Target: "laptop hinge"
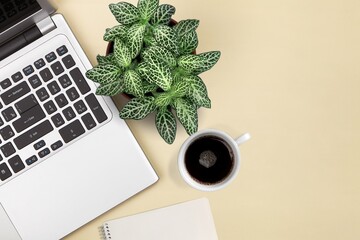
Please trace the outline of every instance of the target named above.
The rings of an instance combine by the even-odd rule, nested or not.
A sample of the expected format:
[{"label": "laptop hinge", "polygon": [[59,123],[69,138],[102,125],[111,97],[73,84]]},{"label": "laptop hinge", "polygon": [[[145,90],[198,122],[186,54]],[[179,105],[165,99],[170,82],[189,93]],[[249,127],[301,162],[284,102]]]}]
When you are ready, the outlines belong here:
[{"label": "laptop hinge", "polygon": [[48,33],[56,28],[56,26],[52,20],[50,16],[47,17],[40,21],[36,23],[37,26],[42,34],[43,35],[47,34]]},{"label": "laptop hinge", "polygon": [[1,45],[0,46],[0,61],[4,59],[17,51],[51,31],[57,27],[49,16],[44,19],[40,21],[35,25],[29,29]]},{"label": "laptop hinge", "polygon": [[22,48],[34,41],[42,36],[42,35],[37,26],[34,26],[31,28],[19,35],[1,45],[0,46],[0,61],[4,59]]}]

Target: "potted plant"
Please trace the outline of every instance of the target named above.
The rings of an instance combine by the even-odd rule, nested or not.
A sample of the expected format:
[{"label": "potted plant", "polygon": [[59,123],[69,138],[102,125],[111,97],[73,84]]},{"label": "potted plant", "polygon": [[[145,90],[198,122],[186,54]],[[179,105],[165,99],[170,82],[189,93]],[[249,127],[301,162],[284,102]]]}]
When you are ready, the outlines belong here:
[{"label": "potted plant", "polygon": [[124,93],[130,96],[129,101],[120,111],[119,116],[124,119],[142,119],[152,112],[156,112],[155,121],[158,132],[167,143],[172,144],[175,138],[177,127],[176,116],[190,136],[198,130],[198,118],[197,109],[201,107],[210,108],[211,104],[205,84],[198,75],[214,66],[220,57],[220,51],[212,51],[199,54],[194,54],[198,44],[198,39],[196,31],[200,21],[193,19],[183,20],[171,25],[171,17],[175,12],[175,8],[168,4],[159,4],[159,0],[139,0],[136,7],[127,1],[109,5],[110,10],[120,24],[105,31],[104,40],[113,44],[113,51],[105,56],[97,56],[98,65],[86,72],[86,76],[99,84],[96,94],[111,96]]}]

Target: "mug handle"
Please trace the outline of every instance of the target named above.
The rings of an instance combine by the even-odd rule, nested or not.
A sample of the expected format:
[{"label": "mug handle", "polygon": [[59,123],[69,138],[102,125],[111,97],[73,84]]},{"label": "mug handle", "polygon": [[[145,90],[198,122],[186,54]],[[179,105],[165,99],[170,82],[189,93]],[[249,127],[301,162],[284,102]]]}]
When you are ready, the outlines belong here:
[{"label": "mug handle", "polygon": [[244,133],[246,134],[243,134],[239,137],[236,139],[235,138],[235,142],[239,145],[240,145],[247,141],[251,138],[251,135],[248,133]]}]

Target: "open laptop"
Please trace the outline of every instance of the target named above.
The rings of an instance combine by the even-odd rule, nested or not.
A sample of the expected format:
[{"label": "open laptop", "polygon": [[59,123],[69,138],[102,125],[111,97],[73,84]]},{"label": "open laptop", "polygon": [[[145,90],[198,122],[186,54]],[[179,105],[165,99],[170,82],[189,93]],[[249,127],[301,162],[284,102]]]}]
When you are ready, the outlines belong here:
[{"label": "open laptop", "polygon": [[108,210],[156,182],[159,179],[124,121],[119,118],[117,109],[110,98],[99,97],[94,94],[96,86],[84,77],[85,72],[91,65],[62,16],[54,13],[53,7],[46,0],[0,0],[0,227],[0,240],[48,240],[61,238]]}]

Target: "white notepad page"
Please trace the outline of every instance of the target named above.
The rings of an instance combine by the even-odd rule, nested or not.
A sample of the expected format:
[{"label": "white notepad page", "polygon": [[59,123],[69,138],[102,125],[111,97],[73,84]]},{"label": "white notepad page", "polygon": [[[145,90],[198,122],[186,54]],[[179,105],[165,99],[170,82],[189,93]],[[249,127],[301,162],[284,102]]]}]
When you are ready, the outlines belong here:
[{"label": "white notepad page", "polygon": [[105,222],[103,226],[106,240],[189,240],[218,240],[216,231],[208,199],[204,198],[200,199],[178,204],[171,206],[142,213],[126,217]]}]

